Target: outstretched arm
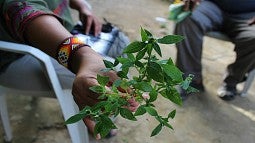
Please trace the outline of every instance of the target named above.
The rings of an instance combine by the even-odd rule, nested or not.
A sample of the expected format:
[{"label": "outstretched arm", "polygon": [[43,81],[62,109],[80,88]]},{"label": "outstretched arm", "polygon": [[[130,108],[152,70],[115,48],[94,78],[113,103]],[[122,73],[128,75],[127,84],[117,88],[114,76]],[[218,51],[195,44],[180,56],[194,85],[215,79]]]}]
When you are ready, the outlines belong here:
[{"label": "outstretched arm", "polygon": [[[5,21],[9,25],[17,25],[9,29],[11,35],[21,42],[25,42],[43,51],[47,54],[56,59],[59,50],[59,46],[65,39],[73,36],[62,24],[60,18],[53,13],[49,11],[44,11],[41,6],[40,9],[37,9],[25,2],[14,2],[10,3],[6,3],[6,7],[3,15],[5,16]],[[99,96],[93,93],[89,88],[90,87],[98,84],[97,79],[96,81],[97,74],[103,74],[99,71],[104,68],[103,58],[88,46],[83,46],[73,53],[72,58],[70,62],[71,68],[76,75],[73,85],[72,94],[73,92],[74,99],[79,107],[82,108],[87,105],[93,105],[98,102],[97,97]],[[94,124],[92,121],[86,120],[85,124],[86,124],[91,131],[93,131]],[[112,81],[117,79],[117,75],[112,72],[107,73],[103,73],[108,75]],[[24,11],[26,15],[22,15]]]}]

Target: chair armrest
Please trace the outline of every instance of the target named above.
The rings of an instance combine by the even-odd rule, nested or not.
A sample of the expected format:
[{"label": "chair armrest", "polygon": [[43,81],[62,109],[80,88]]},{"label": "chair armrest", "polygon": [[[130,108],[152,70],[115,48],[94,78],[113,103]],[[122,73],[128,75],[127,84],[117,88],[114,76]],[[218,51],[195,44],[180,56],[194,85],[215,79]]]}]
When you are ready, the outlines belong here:
[{"label": "chair armrest", "polygon": [[26,45],[22,44],[19,44],[11,42],[0,41],[0,50],[23,54],[28,54],[34,57],[40,61],[43,65],[46,70],[47,75],[49,79],[50,83],[57,98],[60,100],[63,98],[58,97],[64,94],[58,78],[51,60],[50,56],[49,56],[40,50],[31,46]]},{"label": "chair armrest", "polygon": [[49,58],[49,56],[40,50],[35,48],[34,47],[22,44],[15,43],[11,42],[0,41],[0,50],[12,52],[14,53],[27,54],[34,56],[35,58],[43,62],[45,61],[46,62]]}]

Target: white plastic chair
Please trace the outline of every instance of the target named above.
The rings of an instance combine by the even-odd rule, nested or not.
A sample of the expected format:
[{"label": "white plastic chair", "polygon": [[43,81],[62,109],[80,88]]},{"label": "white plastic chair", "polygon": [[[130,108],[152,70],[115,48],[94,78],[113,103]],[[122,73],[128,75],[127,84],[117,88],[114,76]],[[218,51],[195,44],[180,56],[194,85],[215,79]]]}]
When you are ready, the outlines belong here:
[{"label": "white plastic chair", "polygon": [[[248,72],[248,76],[244,84],[244,86],[241,92],[240,91],[240,96],[244,97],[245,96],[246,96],[248,91],[251,86],[252,83],[254,79],[255,73],[255,69],[253,69],[249,74]],[[206,33],[206,36],[222,40],[227,41],[231,42],[229,41],[231,41],[228,36],[222,33],[223,32],[216,31],[213,31]]]},{"label": "white plastic chair", "polygon": [[[70,91],[65,92],[62,88],[58,79],[57,75],[51,62],[51,61],[50,57],[40,50],[30,46],[8,42],[0,41],[0,50],[13,52],[16,53],[29,54],[33,56],[41,62],[49,79],[49,83],[52,88],[53,92],[56,96],[57,99],[59,103],[65,120],[66,120],[73,115],[79,112],[76,104],[74,103],[73,98]],[[2,121],[5,134],[5,141],[10,142],[11,142],[12,138],[12,133],[8,115],[6,99],[5,98],[5,94],[9,93],[14,94],[22,93],[22,95],[29,95],[44,96],[45,92],[39,92],[41,91],[36,92],[27,91],[23,91],[2,86],[0,81],[0,113]],[[79,122],[72,124],[68,124],[67,126],[71,139],[72,143],[88,143],[89,139],[87,129],[83,122],[79,120]],[[53,94],[51,93],[46,93],[49,94]]]}]

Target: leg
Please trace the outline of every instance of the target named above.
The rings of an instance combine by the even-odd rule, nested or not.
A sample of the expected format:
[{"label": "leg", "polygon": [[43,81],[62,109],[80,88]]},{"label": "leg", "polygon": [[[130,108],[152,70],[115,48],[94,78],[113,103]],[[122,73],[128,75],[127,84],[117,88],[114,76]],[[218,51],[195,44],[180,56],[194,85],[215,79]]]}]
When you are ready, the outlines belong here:
[{"label": "leg", "polygon": [[[0,79],[2,85],[7,85],[5,86],[9,87],[22,90],[30,90],[32,89],[36,91],[50,91],[51,89],[47,77],[43,71],[40,62],[33,57],[29,55],[25,55],[25,56],[15,61],[11,64],[8,67],[5,71],[5,72],[1,74]],[[58,62],[53,59],[52,58],[52,62],[53,64],[61,84],[62,88],[67,89],[72,89],[72,85],[75,75],[65,68],[57,63]]]},{"label": "leg", "polygon": [[[234,43],[235,45],[236,59],[233,63],[228,66],[227,71],[226,77],[225,77],[223,85],[219,91],[218,93],[221,98],[225,100],[229,100],[234,99],[234,96],[237,95],[236,85],[241,82],[245,80],[246,78],[247,73],[251,72],[255,67],[255,51],[254,47],[255,43],[255,25],[249,25],[247,24],[247,20],[239,20],[229,17],[231,18],[227,18],[224,24],[224,29]],[[247,91],[247,88],[244,89]]]},{"label": "leg", "polygon": [[230,38],[234,40],[233,41],[235,45],[236,58],[235,62],[229,65],[228,68],[228,75],[225,79],[224,81],[230,86],[231,86],[235,87],[238,83],[242,82],[246,75],[248,73],[253,69],[255,68],[255,58],[254,60],[255,54],[255,29],[255,25],[249,25],[247,24],[247,20],[241,20],[229,19],[226,27],[228,27]]},{"label": "leg", "polygon": [[182,35],[186,38],[181,42],[177,44],[176,43],[177,49],[177,57],[176,64],[178,68],[184,72],[186,77],[189,73],[190,74],[196,75],[195,76],[193,80],[201,83],[202,81],[202,71],[201,62],[202,50],[203,38],[204,34],[208,31],[219,29],[221,28],[222,21],[222,13],[221,11],[214,3],[206,1],[202,1],[200,5],[193,11],[192,15],[176,25],[175,34],[180,35]]},{"label": "leg", "polygon": [[[223,20],[223,15],[221,11],[214,3],[207,1],[202,1],[200,5],[193,11],[191,16],[185,19],[181,22],[177,24],[175,30],[175,34],[182,35],[186,38],[181,42],[176,44],[177,50],[177,54],[176,65],[180,70],[184,72],[185,78],[189,74],[193,74],[194,76],[191,86],[201,91],[204,91],[204,87],[202,82],[202,68],[201,61],[202,53],[203,37],[206,32],[214,30],[220,30]],[[180,93],[183,100],[187,99],[187,95],[184,90],[180,89]]]}]

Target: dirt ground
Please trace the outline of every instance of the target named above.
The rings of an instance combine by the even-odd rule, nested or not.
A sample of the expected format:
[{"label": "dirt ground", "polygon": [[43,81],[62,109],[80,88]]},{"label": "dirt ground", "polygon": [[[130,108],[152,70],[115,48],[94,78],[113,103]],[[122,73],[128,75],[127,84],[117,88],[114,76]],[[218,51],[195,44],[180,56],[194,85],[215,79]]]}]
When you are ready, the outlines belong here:
[{"label": "dirt ground", "polygon": [[[155,104],[161,114],[165,114],[174,109],[178,110],[177,111],[176,117],[170,122],[175,130],[163,129],[161,133],[154,137],[150,137],[150,133],[157,125],[155,120],[148,116],[139,117],[137,122],[129,121],[122,118],[117,118],[116,123],[118,127],[118,135],[109,139],[105,139],[97,141],[90,137],[90,142],[95,143],[255,143],[255,95],[254,83],[247,97],[238,97],[233,101],[227,102],[223,101],[216,96],[216,91],[221,82],[225,67],[234,60],[233,44],[206,37],[204,38],[203,67],[204,82],[206,89],[205,93],[192,96],[181,106],[175,105],[168,101],[161,99]],[[29,97],[22,97],[16,96],[14,97],[8,97],[9,102],[14,99],[19,100],[18,104],[9,104],[10,115],[13,128],[14,139],[12,143],[69,143],[70,140],[65,127],[62,126],[63,121],[59,106],[55,99],[36,99]],[[170,2],[167,0],[87,0],[91,3],[94,12],[100,19],[104,18],[120,27],[129,37],[131,41],[136,40],[140,40],[140,27],[145,28],[158,37],[172,33],[173,25],[172,21],[168,21],[163,25],[155,19],[158,17],[167,18],[168,14],[168,7]],[[171,57],[174,61],[176,52],[174,45],[170,46],[163,46],[163,59]],[[0,123],[0,133],[2,133],[1,127]]]}]

